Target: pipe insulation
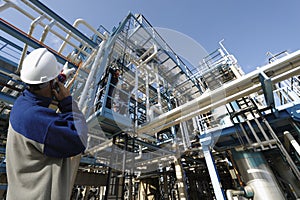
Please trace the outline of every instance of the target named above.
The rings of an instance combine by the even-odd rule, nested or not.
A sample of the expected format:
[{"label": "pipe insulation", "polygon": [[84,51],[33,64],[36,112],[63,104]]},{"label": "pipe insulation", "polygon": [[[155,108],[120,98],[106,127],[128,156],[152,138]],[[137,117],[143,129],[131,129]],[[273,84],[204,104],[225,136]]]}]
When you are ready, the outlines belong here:
[{"label": "pipe insulation", "polygon": [[247,186],[251,187],[254,193],[253,200],[284,200],[285,198],[283,193],[280,188],[274,175],[263,155],[261,152],[241,151],[233,151],[232,154],[238,170]]},{"label": "pipe insulation", "polygon": [[259,80],[259,74],[264,73],[271,79],[273,83],[279,82],[293,76],[300,74],[300,50],[297,51],[277,60],[258,69],[236,80],[223,85],[224,86],[212,91],[208,91],[199,97],[157,117],[151,121],[137,128],[137,134],[144,133],[157,132],[157,131],[168,128],[185,120],[185,121],[194,117],[212,110],[213,109],[226,104],[240,98],[251,94],[260,90],[261,88],[261,84]]}]

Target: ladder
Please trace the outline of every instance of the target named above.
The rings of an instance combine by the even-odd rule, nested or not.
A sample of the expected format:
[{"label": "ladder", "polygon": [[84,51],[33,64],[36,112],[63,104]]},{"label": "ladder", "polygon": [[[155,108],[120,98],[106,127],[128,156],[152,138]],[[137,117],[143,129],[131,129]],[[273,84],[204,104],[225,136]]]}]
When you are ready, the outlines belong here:
[{"label": "ladder", "polygon": [[269,124],[267,120],[265,120],[261,113],[258,109],[254,101],[249,97],[244,97],[233,102],[229,103],[229,105],[232,111],[230,114],[233,123],[238,126],[238,130],[243,134],[238,136],[243,139],[241,141],[246,144],[252,146],[256,150],[265,150],[275,148],[277,147],[273,145],[277,142],[272,135],[273,130]]},{"label": "ladder", "polygon": [[285,158],[288,164],[299,180],[300,180],[300,172],[296,165],[282,143],[273,129],[266,118],[262,114],[255,103],[253,99],[247,96],[230,103],[231,109],[234,111],[230,113],[232,121],[237,125],[238,125],[246,141],[246,147],[252,148],[256,151],[262,151],[277,148],[279,149],[281,153]]}]

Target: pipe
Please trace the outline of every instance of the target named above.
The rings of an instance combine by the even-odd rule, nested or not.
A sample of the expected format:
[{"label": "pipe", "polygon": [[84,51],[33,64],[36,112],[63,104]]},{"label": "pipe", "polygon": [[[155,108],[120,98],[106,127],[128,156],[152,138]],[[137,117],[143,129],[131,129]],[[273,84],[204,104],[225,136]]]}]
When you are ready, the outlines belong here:
[{"label": "pipe", "polygon": [[266,145],[272,146],[270,145],[274,145],[278,142],[274,139],[272,139],[270,140],[256,143],[252,143],[250,144],[251,148],[254,147],[254,148],[263,147]]},{"label": "pipe", "polygon": [[180,129],[182,137],[183,142],[184,150],[187,150],[190,146],[190,141],[187,135],[188,130],[187,129],[186,124],[186,120],[185,122],[181,122],[180,125]]},{"label": "pipe", "polygon": [[203,143],[201,143],[204,156],[209,173],[212,185],[214,190],[215,196],[217,200],[225,200],[225,195],[223,190],[221,187],[220,181],[219,177],[213,157],[208,145],[206,145]]},{"label": "pipe", "polygon": [[222,43],[224,40],[223,38],[220,42],[219,40],[219,44],[224,51],[225,51],[227,55],[231,55],[229,53]]},{"label": "pipe", "polygon": [[253,200],[264,200],[285,199],[279,185],[276,180],[275,176],[261,152],[243,151],[236,151],[232,151],[233,158],[240,173],[243,178],[244,182],[253,189],[254,197],[253,195]]},{"label": "pipe", "polygon": [[[78,103],[78,106],[80,110],[84,110],[83,109],[84,102],[86,102],[86,98],[88,91],[90,88],[93,78],[93,77],[95,74],[98,64],[100,61],[101,54],[103,53],[105,44],[106,44],[106,40],[103,40],[99,46],[96,57],[93,64],[91,68],[91,70],[86,81],[84,88],[82,92],[81,97]],[[86,114],[85,112],[84,114]]]},{"label": "pipe", "polygon": [[244,195],[245,192],[240,190],[236,190],[228,189],[227,188],[226,193],[227,200],[234,200],[233,196],[234,197],[235,196],[239,196]]},{"label": "pipe", "polygon": [[10,7],[14,8],[26,16],[32,20],[33,20],[36,18],[30,14],[16,5],[16,4],[8,0],[2,0],[4,1],[9,5],[5,6],[5,4],[3,8],[1,5],[0,11],[2,11]]},{"label": "pipe", "polygon": [[56,22],[53,18],[50,23],[47,25],[46,26],[44,29],[44,30],[40,39],[41,42],[44,43],[46,37],[49,31],[53,26],[53,24],[54,26]]},{"label": "pipe", "polygon": [[[13,3],[8,0],[3,0],[10,4],[8,7],[10,7],[14,8],[21,13],[30,19],[33,20],[36,18],[30,14]],[[28,6],[39,14],[43,16],[44,14],[48,20],[52,20],[51,19],[49,16],[46,16],[44,11],[41,11],[35,7],[33,5],[29,4],[29,2],[25,0],[21,0],[24,4],[28,5]],[[57,36],[59,39],[63,40],[65,39],[56,32],[57,31],[50,30],[53,34]],[[75,35],[73,34],[74,39],[75,39],[79,41],[85,40],[79,35],[75,34]],[[68,30],[61,25],[64,25],[57,24],[57,26],[65,32],[68,32]],[[66,42],[72,46],[72,47],[77,48],[77,45],[74,44],[68,41]],[[41,22],[41,26],[45,27],[46,25],[42,23]],[[82,52],[87,55],[89,55],[85,53],[87,52]],[[6,9],[5,7],[4,9]]]},{"label": "pipe", "polygon": [[276,134],[273,130],[269,123],[265,120],[267,119],[263,119],[263,120],[265,124],[269,130],[271,135],[277,142],[277,146],[280,150],[283,155],[285,156],[286,160],[294,173],[298,180],[300,180],[300,172],[298,168],[289,154],[281,142]]},{"label": "pipe", "polygon": [[[160,84],[158,71],[157,67],[158,68],[157,66],[154,67],[155,71],[155,76],[157,84],[156,93],[157,91],[157,106],[160,111],[161,112],[162,112],[161,95]],[[153,64],[152,65],[153,67]]]},{"label": "pipe", "polygon": [[149,113],[150,109],[149,110],[150,106],[149,89],[149,74],[147,70],[145,73],[146,78],[145,76],[145,80],[146,96],[146,121],[148,122],[150,121],[149,117],[150,115],[150,111]]},{"label": "pipe", "polygon": [[112,146],[113,145],[112,140],[111,138],[110,140],[108,140],[87,150],[83,153],[86,155],[92,155],[100,151]]},{"label": "pipe", "polygon": [[32,3],[37,7],[43,11],[54,19],[58,22],[60,23],[68,29],[70,30],[81,38],[88,44],[94,48],[97,47],[97,44],[95,43],[82,33],[62,18],[47,7],[42,3],[37,0],[28,0]]},{"label": "pipe", "polygon": [[84,25],[88,28],[103,40],[107,39],[106,38],[106,36],[102,34],[98,31],[95,29],[83,19],[80,19],[80,18],[76,20],[73,25],[74,27],[75,25],[76,29],[79,24],[83,24]]},{"label": "pipe", "polygon": [[242,189],[244,190],[239,190],[227,189],[226,192],[226,196],[228,200],[234,200],[234,196],[239,196],[243,195],[245,197],[250,198],[254,196],[254,194],[253,190],[251,186],[246,186]]},{"label": "pipe", "polygon": [[1,12],[7,9],[7,8],[14,7],[15,7],[15,3],[14,5],[13,3],[9,1],[10,2],[7,2],[3,4],[0,5],[0,12]]},{"label": "pipe", "polygon": [[148,52],[149,53],[153,48],[154,51],[151,55],[146,58],[148,59],[146,59],[140,63],[137,67],[138,68],[142,66],[144,66],[144,64],[148,63],[157,53],[158,51],[156,45],[154,45],[148,49],[144,54],[139,57],[140,60],[146,56]]},{"label": "pipe", "polygon": [[[1,5],[0,9],[0,13],[1,12],[11,7],[15,9],[23,14],[29,18],[33,20],[33,22],[31,24],[30,29],[28,34],[30,37],[32,33],[37,23],[38,23],[45,18],[45,15],[42,15],[35,19],[34,18],[34,17],[27,12],[17,6],[17,5],[10,1],[6,0],[3,0],[7,2],[6,3]],[[16,71],[16,73],[18,73],[20,72],[24,57],[25,57],[27,51],[28,45],[29,44],[25,43],[22,54],[21,55],[20,61]]]},{"label": "pipe", "polygon": [[163,114],[162,107],[160,103],[150,106],[149,111],[149,118],[150,120],[154,119],[155,115],[154,115],[155,113],[159,114]]},{"label": "pipe", "polygon": [[[170,111],[159,116],[151,122],[142,126],[137,129],[137,133],[144,133],[150,131],[155,132],[155,129],[164,129],[181,122],[177,119],[187,120],[202,113],[208,112],[212,109],[233,101],[237,99],[248,95],[258,91],[261,89],[261,85],[258,79],[259,74],[262,72],[269,74],[269,77],[273,77],[272,82],[275,83],[283,80],[293,76],[299,74],[300,70],[300,50],[295,52],[272,63],[268,64],[263,67],[252,72],[236,80],[224,85],[223,87],[203,94],[199,97]],[[226,97],[211,103],[212,99],[211,98],[212,96],[217,97],[223,97],[225,92]],[[171,121],[178,120],[175,124]]]},{"label": "pipe", "polygon": [[[28,33],[28,36],[31,36],[33,32],[33,31],[38,23],[40,23],[44,18],[45,20],[45,15],[42,15],[38,17],[33,21],[31,22],[30,29]],[[29,44],[25,43],[23,49],[20,60],[18,66],[16,73],[19,73],[22,68],[23,61],[26,55],[27,49],[28,49],[28,45]]]},{"label": "pipe", "polygon": [[135,157],[135,160],[141,159],[142,157],[142,145],[139,145],[139,155]]},{"label": "pipe", "polygon": [[[100,33],[96,30],[90,25],[85,21],[82,19],[78,19],[73,23],[73,27],[77,28],[80,25],[78,24],[83,24],[91,30],[98,36],[105,41],[106,37]],[[61,45],[58,51],[60,54],[63,51],[66,45],[67,41],[69,41],[71,36],[71,32],[69,32],[69,33],[65,38],[64,42]]]},{"label": "pipe", "polygon": [[295,149],[299,156],[300,156],[300,147],[298,143],[289,131],[284,131],[284,136],[286,136],[286,137],[290,142]]},{"label": "pipe", "polygon": [[[67,60],[64,55],[59,54],[55,51],[49,47],[44,44],[42,44],[34,38],[28,36],[28,34],[17,28],[3,19],[1,17],[0,19],[0,28],[12,36],[29,45],[34,48],[46,47],[47,48],[53,52],[51,53],[54,53],[59,63],[60,63],[64,64]],[[30,18],[32,20],[36,19],[25,11],[16,6],[12,6],[14,7],[23,14]],[[60,38],[62,37],[60,36],[59,36],[57,32],[51,31],[52,33]],[[73,63],[69,63],[72,65],[77,68],[77,66]],[[46,25],[41,23],[42,27]],[[5,0],[3,1],[8,1],[6,0]]]},{"label": "pipe", "polygon": [[[86,97],[93,78],[95,71],[96,71],[100,56],[101,55],[106,42],[106,40],[103,40],[99,46],[98,51],[90,72],[87,78],[87,80],[84,86],[84,88],[80,97],[80,99],[78,103],[78,108],[84,113],[82,114],[86,114],[86,110],[84,106],[84,101],[86,101]],[[72,188],[75,182],[75,180],[80,162],[81,156],[80,154],[77,155],[71,158],[73,163],[72,167],[70,171],[71,177],[71,182],[70,186],[69,191],[72,191]],[[96,51],[94,50],[92,54],[88,59],[86,63],[88,63],[93,56]],[[76,73],[77,75],[79,70],[79,68]]]}]

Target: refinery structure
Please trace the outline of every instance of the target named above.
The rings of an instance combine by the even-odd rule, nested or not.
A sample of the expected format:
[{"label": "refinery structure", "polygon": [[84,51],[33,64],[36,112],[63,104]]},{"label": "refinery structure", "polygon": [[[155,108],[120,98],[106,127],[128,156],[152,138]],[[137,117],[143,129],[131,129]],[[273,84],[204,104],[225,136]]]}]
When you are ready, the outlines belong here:
[{"label": "refinery structure", "polygon": [[[235,57],[228,52],[220,41],[219,48],[202,58],[197,66],[193,66],[185,61],[171,48],[143,15],[130,13],[111,31],[102,26],[93,27],[81,18],[71,24],[37,0],[21,0],[18,5],[9,0],[3,0],[0,6],[0,12],[11,10],[29,21],[27,29],[22,30],[8,18],[1,18],[0,53],[0,98],[1,162],[0,195],[4,200],[7,188],[5,161],[5,151],[9,114],[15,100],[27,86],[19,78],[23,60],[28,53],[37,48],[45,47],[55,55],[58,62],[76,70],[64,85],[69,88],[80,109],[84,113],[88,126],[88,145],[84,154],[73,159],[78,159],[78,165],[74,166],[74,185],[71,199],[127,200],[162,200],[235,199],[272,200],[287,199],[291,200],[300,198],[300,151],[299,143],[300,135],[300,51],[279,53],[270,57],[269,63],[248,74],[244,74]],[[51,40],[59,41],[59,47],[52,46]],[[121,76],[116,80],[113,73],[118,70]],[[78,26],[84,26],[88,33],[79,30]]]}]

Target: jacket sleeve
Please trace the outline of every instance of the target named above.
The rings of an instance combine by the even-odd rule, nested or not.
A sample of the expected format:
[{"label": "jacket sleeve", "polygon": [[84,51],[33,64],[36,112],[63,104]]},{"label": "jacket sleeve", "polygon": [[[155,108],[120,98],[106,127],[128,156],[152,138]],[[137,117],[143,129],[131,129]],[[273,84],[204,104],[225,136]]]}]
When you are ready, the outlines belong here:
[{"label": "jacket sleeve", "polygon": [[54,120],[52,120],[48,127],[44,142],[44,154],[48,156],[61,158],[70,157],[81,153],[86,149],[87,134],[88,130],[85,118],[81,112],[78,108],[77,104],[73,101],[71,95],[60,102],[58,106],[61,112],[57,114]]}]

